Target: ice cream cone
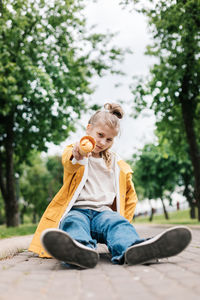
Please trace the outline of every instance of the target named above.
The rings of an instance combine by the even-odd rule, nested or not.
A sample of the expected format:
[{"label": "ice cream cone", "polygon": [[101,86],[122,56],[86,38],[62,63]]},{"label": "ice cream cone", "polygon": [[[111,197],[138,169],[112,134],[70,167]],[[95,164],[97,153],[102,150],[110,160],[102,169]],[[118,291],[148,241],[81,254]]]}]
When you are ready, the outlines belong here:
[{"label": "ice cream cone", "polygon": [[79,153],[84,156],[85,156],[89,153],[92,152],[96,145],[95,139],[93,137],[89,136],[85,136],[81,138],[79,145]]}]

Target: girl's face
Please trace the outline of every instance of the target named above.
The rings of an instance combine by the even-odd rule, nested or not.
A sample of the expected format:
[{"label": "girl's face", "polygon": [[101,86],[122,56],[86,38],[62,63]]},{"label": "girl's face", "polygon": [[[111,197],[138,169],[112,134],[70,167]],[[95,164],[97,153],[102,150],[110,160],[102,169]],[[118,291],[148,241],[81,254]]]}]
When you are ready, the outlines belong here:
[{"label": "girl's face", "polygon": [[88,123],[86,133],[91,136],[96,140],[96,146],[92,153],[92,156],[96,157],[100,157],[100,152],[104,151],[112,146],[114,141],[115,135],[116,137],[118,133],[117,130],[112,128],[107,125],[103,124],[100,122],[94,125]]}]

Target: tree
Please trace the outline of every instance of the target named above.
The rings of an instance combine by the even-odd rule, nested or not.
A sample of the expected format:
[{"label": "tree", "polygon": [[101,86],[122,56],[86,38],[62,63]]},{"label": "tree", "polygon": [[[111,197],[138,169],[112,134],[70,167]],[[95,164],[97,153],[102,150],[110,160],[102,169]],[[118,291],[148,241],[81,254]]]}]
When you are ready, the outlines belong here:
[{"label": "tree", "polygon": [[197,218],[196,217],[195,207],[196,205],[194,195],[194,178],[192,175],[193,172],[191,162],[190,160],[186,161],[183,161],[179,162],[180,171],[179,175],[180,174],[181,181],[179,183],[180,186],[184,186],[183,195],[187,200],[189,204],[190,208],[190,217],[193,219]]},{"label": "tree", "polygon": [[144,146],[140,153],[133,155],[133,159],[129,161],[134,171],[134,180],[136,187],[137,192],[140,198],[156,199],[157,195],[163,195],[171,201],[170,195],[178,186],[181,187],[182,193],[188,202],[190,209],[190,214],[191,218],[195,218],[194,188],[194,184],[192,174],[192,165],[190,159],[185,159],[179,158],[171,151],[170,146],[166,138],[161,145],[155,146],[152,144],[148,144]]},{"label": "tree", "polygon": [[177,177],[178,180],[176,184],[184,188],[183,193],[184,198],[185,196],[189,204],[190,208],[190,214],[191,218],[196,218],[196,213],[195,208],[196,204],[194,192],[194,182],[193,169],[188,149],[188,144],[185,143],[185,138],[184,134],[181,134],[180,131],[181,126],[179,126],[180,119],[175,119],[169,124],[164,125],[166,122],[157,122],[157,126],[156,135],[158,139],[159,146],[162,153],[167,153],[168,156],[172,156],[175,158],[177,167],[175,172],[178,172]]},{"label": "tree", "polygon": [[116,68],[114,62],[120,60],[123,56],[121,50],[111,45],[112,35],[106,35],[92,33],[88,34],[86,30],[86,21],[82,12],[84,7],[82,0],[59,0],[55,1],[41,0],[5,0],[3,8],[0,12],[0,129],[0,186],[5,205],[7,226],[16,226],[18,222],[18,205],[16,198],[14,176],[21,163],[28,160],[30,152],[34,149],[38,151],[46,151],[48,141],[58,144],[68,136],[71,131],[75,130],[75,125],[81,115],[90,106],[86,104],[87,97],[93,90],[90,85],[90,78],[96,74],[102,76],[107,72],[120,73]]},{"label": "tree", "polygon": [[[139,113],[145,106],[153,109],[157,117],[157,124],[158,128],[165,128],[165,132],[170,133],[170,129],[173,128],[173,133],[170,138],[173,146],[178,138],[183,143],[188,145],[188,151],[192,165],[193,170],[195,197],[198,207],[198,218],[200,221],[200,139],[198,133],[200,126],[199,116],[200,108],[199,84],[200,80],[200,58],[199,54],[200,50],[199,36],[200,30],[200,2],[195,0],[170,0],[152,1],[148,0],[149,7],[140,8],[139,11],[145,14],[148,18],[149,27],[153,35],[154,41],[153,45],[148,46],[146,54],[153,56],[157,59],[158,63],[155,64],[150,71],[150,76],[147,82],[141,80],[134,90],[134,100],[136,104],[136,109]],[[174,127],[175,124],[180,127]]]},{"label": "tree", "polygon": [[41,157],[40,153],[35,153],[32,156],[31,164],[23,164],[23,173],[21,174],[20,185],[20,193],[23,199],[20,212],[22,221],[24,213],[32,214],[34,223],[40,218],[49,203],[61,187],[63,183],[63,168],[60,156],[52,156],[44,158]]},{"label": "tree", "polygon": [[146,144],[142,150],[140,155],[136,156],[136,161],[134,164],[134,158],[131,163],[134,170],[134,180],[137,190],[137,186],[138,187],[143,198],[152,199],[156,200],[157,199],[161,200],[165,217],[167,219],[169,218],[164,202],[164,198],[169,195],[166,194],[174,191],[177,184],[177,179],[178,173],[177,171],[178,165],[175,157],[163,154],[160,148],[151,144]]},{"label": "tree", "polygon": [[60,156],[48,156],[46,162],[46,167],[49,174],[49,185],[48,183],[49,189],[48,187],[49,200],[52,200],[53,196],[56,194],[63,184],[63,168]]},{"label": "tree", "polygon": [[[23,169],[23,173],[21,177],[20,184],[20,190],[23,197],[24,207],[23,205],[22,212],[31,211],[33,218],[33,223],[36,223],[37,217],[41,217],[42,214],[51,200],[51,195],[48,191],[52,189],[51,184],[52,184],[51,179],[52,179],[45,165],[45,162],[41,159],[39,154],[35,154],[32,158],[32,165],[30,166],[24,164]],[[22,220],[23,218],[23,212],[22,214]]]}]

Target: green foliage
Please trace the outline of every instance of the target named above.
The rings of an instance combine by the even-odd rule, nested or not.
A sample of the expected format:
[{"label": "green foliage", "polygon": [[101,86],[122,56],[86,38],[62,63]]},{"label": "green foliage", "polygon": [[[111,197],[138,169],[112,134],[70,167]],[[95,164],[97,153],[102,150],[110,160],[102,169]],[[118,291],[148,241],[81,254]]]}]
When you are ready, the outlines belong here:
[{"label": "green foliage", "polygon": [[20,180],[20,190],[23,197],[23,205],[27,208],[25,211],[36,215],[40,217],[47,206],[50,200],[49,193],[49,189],[51,189],[50,184],[51,177],[46,168],[43,160],[37,154],[32,162],[32,166],[24,166],[24,172],[22,177]]},{"label": "green foliage", "polygon": [[4,145],[6,116],[15,114],[13,124],[15,153],[19,159],[24,160],[30,150],[34,148],[40,151],[46,150],[46,142],[53,142],[57,144],[69,135],[70,131],[75,129],[74,124],[86,108],[85,100],[87,94],[91,94],[90,79],[96,73],[102,76],[105,70],[116,71],[112,66],[112,62],[122,57],[122,52],[118,49],[111,46],[110,37],[102,34],[87,34],[85,27],[86,20],[81,12],[83,8],[83,1],[79,0],[68,1],[60,0],[54,2],[43,0],[34,1],[30,0],[20,0],[14,1],[6,0],[4,4],[4,13],[0,21],[0,80],[1,118],[4,122],[0,127],[0,131],[2,135],[1,144]]},{"label": "green foliage", "polygon": [[[181,156],[186,153],[182,146],[186,144],[186,135],[182,109],[180,104],[184,92],[192,111],[191,116],[194,121],[194,127],[197,135],[200,126],[199,117],[199,112],[200,100],[199,96],[200,68],[200,59],[199,55],[200,49],[199,39],[200,27],[200,2],[195,0],[185,1],[177,1],[169,0],[167,1],[148,1],[154,3],[148,8],[143,7],[140,11],[147,16],[151,31],[155,42],[147,48],[146,54],[155,57],[158,62],[151,68],[149,78],[145,79],[140,79],[139,82],[132,85],[136,107],[136,112],[139,113],[146,107],[153,109],[157,117],[157,130],[161,132],[160,136],[168,138],[172,148],[176,150]],[[200,143],[199,137],[197,142]]]},{"label": "green foliage", "polygon": [[172,193],[178,186],[181,187],[182,194],[188,202],[191,209],[194,205],[194,182],[193,171],[191,162],[188,157],[185,159],[178,158],[171,150],[168,140],[165,139],[162,144],[157,146],[150,144],[145,145],[140,154],[134,155],[132,160],[129,161],[134,171],[134,181],[139,199],[143,199],[146,198],[155,200],[159,198],[161,199],[163,198],[168,199],[170,204],[172,199],[171,196]]},{"label": "green foliage", "polygon": [[[182,126],[181,120],[181,115],[179,103],[179,98],[183,88],[184,79],[186,74],[190,79],[188,89],[188,94],[195,114],[199,105],[200,60],[199,57],[200,47],[199,43],[200,5],[199,1],[194,0],[186,1],[177,1],[169,0],[165,1],[148,1],[154,3],[153,8],[144,8],[140,11],[147,15],[150,29],[154,39],[154,43],[147,47],[146,55],[155,56],[158,62],[151,68],[151,74],[147,85],[142,79],[138,87],[138,93],[135,98],[137,103],[137,109],[141,111],[147,105],[154,110],[158,117],[158,120],[164,120],[166,124],[177,120],[179,123],[179,127]],[[147,95],[152,95],[151,100],[147,101]]]},{"label": "green foliage", "polygon": [[139,196],[143,198],[153,199],[155,200],[163,197],[168,192],[171,194],[174,190],[176,186],[178,173],[177,171],[178,165],[175,157],[170,156],[166,153],[162,153],[160,148],[151,144],[146,144],[142,150],[141,154],[136,157],[136,162],[132,161],[131,165],[133,166],[134,174],[134,180],[136,188],[139,192]]},{"label": "green foliage", "polygon": [[[124,51],[112,45],[112,35],[96,34],[93,29],[86,30],[86,20],[83,12],[84,6],[84,0],[59,0],[55,1],[41,0],[5,0],[1,11],[0,22],[0,145],[0,186],[6,207],[6,214],[11,220],[7,222],[8,226],[16,224],[16,217],[18,208],[15,197],[14,178],[14,173],[21,172],[20,164],[30,161],[31,151],[47,151],[47,142],[58,144],[69,136],[70,132],[75,130],[77,122],[82,114],[90,107],[86,102],[93,89],[90,83],[94,75],[102,76],[108,73],[120,73],[114,62],[121,61]],[[35,169],[35,177],[41,171]]]},{"label": "green foliage", "polygon": [[186,161],[192,169],[191,175],[192,179],[190,183],[195,191],[195,197],[199,210],[199,220],[200,218],[200,137],[199,135],[200,121],[199,111],[200,103],[199,91],[200,73],[200,45],[199,41],[200,31],[200,1],[192,0],[178,0],[180,1],[169,0],[153,1],[149,0],[137,10],[147,16],[149,26],[153,39],[153,43],[147,47],[146,54],[155,57],[157,61],[152,67],[148,79],[141,78],[132,84],[132,89],[134,97],[135,113],[136,115],[146,108],[152,109],[156,116],[157,133],[159,145],[163,144],[167,140],[170,147],[170,151],[179,160]]},{"label": "green foliage", "polygon": [[61,161],[61,157],[59,156],[50,156],[52,157],[48,157],[46,161],[46,167],[49,174],[48,190],[49,198],[51,201],[53,197],[57,192],[58,192],[61,187],[63,183],[63,167]]},{"label": "green foliage", "polygon": [[63,182],[63,169],[61,161],[61,157],[57,156],[48,157],[44,159],[40,157],[38,152],[34,157],[32,156],[32,165],[23,165],[23,173],[20,180],[20,190],[23,200],[20,207],[21,209],[21,214],[25,213],[31,215],[35,218],[37,217],[40,218],[49,203],[61,187]]}]

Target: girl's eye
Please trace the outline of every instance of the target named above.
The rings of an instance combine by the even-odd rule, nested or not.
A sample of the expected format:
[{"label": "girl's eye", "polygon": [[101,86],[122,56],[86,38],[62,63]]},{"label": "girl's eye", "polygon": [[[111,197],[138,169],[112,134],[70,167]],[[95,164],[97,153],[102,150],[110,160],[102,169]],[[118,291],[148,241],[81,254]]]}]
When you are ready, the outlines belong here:
[{"label": "girl's eye", "polygon": [[107,139],[108,142],[112,142],[112,139]]},{"label": "girl's eye", "polygon": [[98,133],[98,134],[101,138],[103,135],[102,133]]}]

